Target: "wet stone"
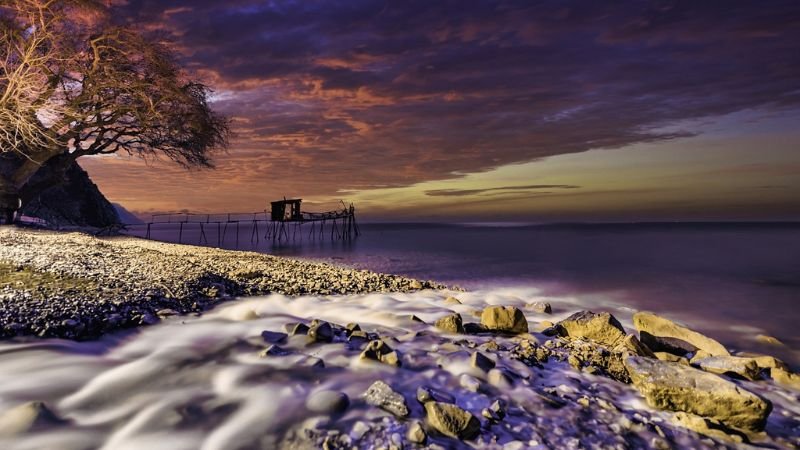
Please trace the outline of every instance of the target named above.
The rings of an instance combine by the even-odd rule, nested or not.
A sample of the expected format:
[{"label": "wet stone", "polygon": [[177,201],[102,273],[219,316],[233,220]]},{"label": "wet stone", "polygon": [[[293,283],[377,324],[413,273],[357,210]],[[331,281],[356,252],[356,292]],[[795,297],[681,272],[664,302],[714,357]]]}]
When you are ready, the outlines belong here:
[{"label": "wet stone", "polygon": [[0,437],[9,437],[58,425],[65,423],[65,421],[52,411],[46,403],[42,402],[28,402],[8,410],[0,414]]},{"label": "wet stone", "polygon": [[422,323],[424,324],[425,323],[422,319],[417,316],[412,314],[413,315],[410,315],[406,316],[407,319],[413,322]]},{"label": "wet stone", "polygon": [[434,401],[433,394],[429,389],[420,386],[417,390],[416,395],[417,401],[421,403],[425,403],[429,401]]},{"label": "wet stone", "polygon": [[455,297],[449,296],[444,300],[444,304],[449,305],[459,305],[463,303],[459,300],[459,299]]},{"label": "wet stone", "polygon": [[469,334],[477,334],[482,333],[487,331],[489,330],[484,329],[480,324],[471,322],[469,323],[463,324],[464,332],[464,333]]},{"label": "wet stone", "polygon": [[543,314],[552,314],[552,308],[550,303],[544,302],[533,302],[528,304],[527,304],[525,308],[536,313]]},{"label": "wet stone", "polygon": [[345,411],[349,405],[349,399],[345,393],[328,390],[323,390],[314,393],[309,396],[306,401],[306,408],[310,411],[321,414],[327,414],[332,415],[339,414]]},{"label": "wet stone", "polygon": [[168,317],[178,315],[178,312],[172,309],[166,308],[164,309],[158,310],[156,314],[160,317]]},{"label": "wet stone", "polygon": [[487,380],[489,384],[498,388],[505,389],[509,388],[513,385],[513,381],[511,377],[503,370],[496,368],[489,370],[487,376]]},{"label": "wet stone", "polygon": [[417,444],[424,444],[427,439],[427,435],[420,422],[418,421],[413,421],[409,426],[406,435],[407,441]]},{"label": "wet stone", "polygon": [[290,354],[291,352],[277,345],[273,344],[263,350],[259,353],[259,357],[264,358],[270,356],[285,356]]},{"label": "wet stone", "polygon": [[480,389],[480,381],[476,378],[470,375],[466,374],[462,374],[459,378],[459,382],[460,386],[469,391],[474,392],[478,392]]},{"label": "wet stone", "polygon": [[307,332],[308,340],[309,343],[328,343],[333,341],[333,329],[330,323],[323,321],[316,321],[315,319],[312,323]]},{"label": "wet stone", "polygon": [[480,423],[470,412],[466,411],[454,404],[438,402],[426,402],[425,407],[427,420],[430,426],[440,433],[446,436],[462,440],[471,439],[477,436],[480,430]]},{"label": "wet stone", "polygon": [[348,341],[353,342],[364,342],[370,339],[367,333],[363,331],[359,330],[355,330],[350,332],[348,337]]},{"label": "wet stone", "polygon": [[417,388],[416,395],[417,401],[421,403],[425,403],[429,401],[433,401],[446,402],[451,403],[455,401],[454,397],[447,393],[426,386],[422,386]]},{"label": "wet stone", "polygon": [[606,312],[600,313],[596,313],[589,311],[580,311],[559,322],[556,326],[560,335],[571,340],[588,340],[612,347],[620,343],[627,337],[624,329],[617,319],[612,315]]},{"label": "wet stone", "polygon": [[474,352],[470,358],[470,365],[474,368],[476,368],[484,372],[487,372],[495,367],[495,362],[481,353],[479,352]]},{"label": "wet stone", "polygon": [[709,356],[726,356],[730,354],[725,347],[717,341],[665,318],[649,312],[639,312],[633,315],[634,326],[639,331],[642,342],[654,351],[664,351],[680,355],[701,350],[707,352]]},{"label": "wet stone", "polygon": [[348,323],[345,328],[345,332],[346,336],[350,337],[354,331],[355,332],[362,331],[362,330],[359,324],[355,323]]},{"label": "wet stone", "polygon": [[462,318],[460,314],[455,313],[446,316],[439,319],[434,323],[435,327],[441,330],[446,332],[455,334],[460,333],[464,333],[464,330]]},{"label": "wet stone", "polygon": [[712,356],[692,361],[692,365],[698,367],[706,372],[743,378],[749,380],[756,380],[760,378],[760,369],[757,363],[754,359],[750,358],[731,356]]},{"label": "wet stone", "polygon": [[707,436],[726,441],[741,443],[748,442],[746,435],[743,433],[726,427],[720,422],[716,420],[702,417],[682,412],[678,412],[672,418],[672,422],[677,425]]},{"label": "wet stone", "polygon": [[286,333],[269,331],[270,330],[264,330],[261,334],[262,339],[266,342],[271,343],[280,343],[285,341],[288,335]]},{"label": "wet stone", "polygon": [[308,333],[309,327],[302,323],[289,323],[284,326],[285,331],[291,336],[298,335],[305,335]]},{"label": "wet stone", "polygon": [[498,422],[504,419],[506,415],[506,411],[505,410],[506,406],[504,401],[498,399],[493,402],[489,407],[482,410],[482,415],[489,420],[494,422]]},{"label": "wet stone", "polygon": [[685,412],[718,420],[729,427],[757,431],[763,430],[766,420],[772,409],[771,402],[716,375],[679,364],[660,361],[656,359],[640,357],[629,357],[624,362],[634,386],[639,390],[651,406],[668,410]]},{"label": "wet stone", "polygon": [[382,381],[375,381],[368,389],[363,396],[366,403],[380,408],[389,412],[398,417],[404,418],[408,416],[409,412],[405,398],[399,393],[393,390],[389,385]]},{"label": "wet stone", "polygon": [[480,315],[481,325],[484,329],[495,332],[514,334],[524,333],[528,333],[528,325],[527,320],[522,312],[517,308],[513,306],[489,306],[484,309]]},{"label": "wet stone", "polygon": [[360,359],[365,360],[370,360],[380,362],[388,365],[397,366],[401,365],[398,353],[395,351],[387,344],[381,340],[372,340],[367,346],[360,355]]}]

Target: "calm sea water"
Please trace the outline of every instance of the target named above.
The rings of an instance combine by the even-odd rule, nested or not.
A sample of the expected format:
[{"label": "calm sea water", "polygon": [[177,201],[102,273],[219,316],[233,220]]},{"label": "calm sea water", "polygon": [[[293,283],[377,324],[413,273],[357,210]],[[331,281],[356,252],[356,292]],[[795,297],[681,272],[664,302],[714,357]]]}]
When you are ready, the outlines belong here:
[{"label": "calm sea water", "polygon": [[[800,319],[800,224],[613,224],[522,226],[505,225],[361,224],[362,235],[354,240],[331,242],[328,232],[320,239],[318,231],[310,239],[308,224],[298,231],[294,240],[276,242],[264,238],[264,229],[258,231],[258,242],[251,242],[252,228],[244,224],[240,225],[238,246],[233,226],[218,233],[216,226],[206,225],[203,230],[209,245],[252,250],[279,255],[329,261],[351,266],[433,280],[474,290],[487,290],[511,287],[535,287],[553,298],[554,307],[558,308],[560,298],[577,299],[588,308],[598,310],[612,307],[624,315],[642,309],[654,311],[684,322],[737,348],[778,354],[797,365],[800,340],[797,324]],[[178,241],[176,225],[162,225],[153,228],[152,236],[158,240]],[[198,225],[185,225],[182,242],[196,244],[201,242]],[[755,340],[757,334],[772,335],[785,343],[787,347],[766,347]],[[132,228],[132,234],[142,234],[142,229]]]}]

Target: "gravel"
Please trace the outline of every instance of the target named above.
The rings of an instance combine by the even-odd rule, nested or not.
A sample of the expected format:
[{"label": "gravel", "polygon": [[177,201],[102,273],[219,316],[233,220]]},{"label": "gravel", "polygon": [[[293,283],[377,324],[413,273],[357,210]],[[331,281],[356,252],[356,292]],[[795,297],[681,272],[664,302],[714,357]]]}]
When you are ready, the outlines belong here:
[{"label": "gravel", "polygon": [[65,233],[0,226],[0,337],[29,336],[92,339],[115,330],[158,323],[165,311],[182,314],[199,313],[221,302],[235,297],[277,293],[291,296],[351,294],[379,292],[407,292],[444,286],[403,277],[338,267],[329,264],[296,260],[251,252],[234,251],[151,241],[125,236],[97,237],[77,232]]}]

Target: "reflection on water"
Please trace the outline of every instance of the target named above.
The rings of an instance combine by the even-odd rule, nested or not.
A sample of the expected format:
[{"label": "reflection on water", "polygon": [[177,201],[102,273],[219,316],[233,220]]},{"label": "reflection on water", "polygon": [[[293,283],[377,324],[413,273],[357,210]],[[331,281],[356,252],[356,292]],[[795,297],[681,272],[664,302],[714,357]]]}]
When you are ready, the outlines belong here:
[{"label": "reflection on water", "polygon": [[[363,235],[353,240],[331,241],[330,236],[309,235],[308,224],[300,228],[294,240],[275,242],[265,238],[263,226],[254,235],[253,228],[241,223],[237,246],[234,228],[204,230],[209,244],[288,256],[317,259],[475,288],[533,285],[551,295],[578,294],[589,300],[597,296],[610,297],[633,308],[662,312],[742,348],[766,350],[753,341],[758,333],[773,335],[794,348],[800,348],[800,335],[795,330],[800,304],[800,224],[630,224],[527,226],[494,226],[411,224],[362,224]],[[155,239],[177,241],[175,224],[153,227],[152,234]],[[185,227],[182,238],[185,243],[200,243],[199,228]],[[785,357],[793,359],[786,349],[776,349]],[[144,228],[131,229],[133,234],[143,234]]]}]

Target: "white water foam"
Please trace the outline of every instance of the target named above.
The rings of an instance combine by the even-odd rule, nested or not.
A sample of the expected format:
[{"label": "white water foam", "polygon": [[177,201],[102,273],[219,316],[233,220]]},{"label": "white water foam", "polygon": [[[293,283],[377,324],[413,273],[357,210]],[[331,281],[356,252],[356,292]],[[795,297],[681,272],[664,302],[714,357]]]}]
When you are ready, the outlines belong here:
[{"label": "white water foam", "polygon": [[[541,429],[561,433],[550,442],[565,442],[583,436],[611,445],[619,440],[612,425],[629,411],[647,410],[631,388],[604,378],[574,372],[564,363],[552,363],[544,371],[515,360],[500,361],[499,366],[514,373],[522,381],[504,391],[472,392],[460,385],[465,374],[485,382],[487,375],[469,366],[470,351],[454,349],[453,341],[468,338],[477,345],[492,340],[504,345],[511,338],[443,335],[428,324],[456,310],[468,321],[477,321],[473,313],[489,304],[520,306],[536,301],[550,301],[555,309],[551,316],[525,312],[533,330],[541,320],[556,321],[585,306],[576,298],[543,299],[535,288],[516,288],[463,293],[427,291],[410,294],[377,294],[328,297],[271,295],[234,301],[200,317],[176,317],[138,331],[84,343],[55,340],[0,345],[0,413],[26,401],[45,401],[67,424],[49,426],[35,432],[0,439],[1,449],[142,449],[157,450],[198,449],[275,448],[283,444],[287,431],[305,428],[338,430],[353,435],[354,423],[380,424],[388,435],[404,432],[403,424],[387,419],[388,414],[363,402],[360,397],[375,380],[383,379],[407,398],[413,416],[422,417],[421,406],[414,401],[416,389],[424,384],[455,395],[457,403],[477,416],[497,397],[510,403],[507,422],[492,432],[500,446],[524,438],[524,447],[539,448],[546,440]],[[342,325],[355,322],[387,339],[404,357],[403,369],[358,360],[359,349],[346,342],[306,345],[306,336],[293,336],[280,346],[293,353],[285,356],[259,357],[259,351],[268,346],[261,337],[262,330],[282,331],[285,324],[319,319]],[[557,409],[540,416],[525,409],[544,409],[541,390],[551,388],[566,397],[579,397],[588,387],[615,400],[626,413],[599,421],[572,407]],[[350,408],[340,417],[319,416],[305,408],[307,396],[322,389],[343,392],[351,399]],[[446,306],[443,301],[447,295],[456,295],[463,304]],[[592,309],[618,312],[612,303],[592,305]],[[444,445],[454,444],[446,438],[437,438]],[[413,314],[426,323],[410,319]],[[630,326],[623,311],[623,324]],[[324,360],[324,369],[314,365]]]}]

